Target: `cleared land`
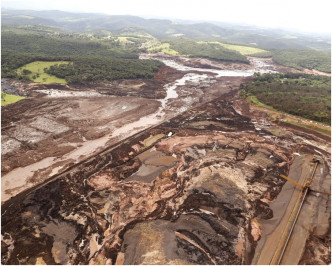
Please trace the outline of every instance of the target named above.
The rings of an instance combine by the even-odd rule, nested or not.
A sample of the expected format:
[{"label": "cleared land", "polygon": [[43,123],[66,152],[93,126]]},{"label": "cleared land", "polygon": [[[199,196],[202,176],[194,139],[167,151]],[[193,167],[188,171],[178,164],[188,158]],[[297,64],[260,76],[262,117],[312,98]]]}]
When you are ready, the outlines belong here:
[{"label": "cleared land", "polygon": [[121,45],[131,44],[135,43],[130,40],[129,39],[133,37],[120,36],[118,37],[117,38],[117,39]]},{"label": "cleared land", "polygon": [[158,52],[160,51],[167,54],[173,55],[177,55],[180,54],[176,51],[170,48],[170,44],[168,43],[163,43],[159,45],[153,45],[146,50],[149,52]]},{"label": "cleared land", "polygon": [[219,42],[208,42],[210,43],[214,43],[218,44],[223,47],[240,53],[241,54],[247,56],[253,56],[264,57],[271,56],[271,54],[269,51],[254,47],[239,45],[228,44]]},{"label": "cleared land", "polygon": [[[65,61],[37,61],[30,63],[23,66],[18,69],[17,72],[22,75],[26,76],[31,80],[35,82],[44,83],[66,83],[66,80],[64,79],[59,78],[55,76],[45,73],[44,69],[46,68],[50,68],[51,66],[63,64],[69,64],[69,62]],[[25,69],[27,74],[25,75],[24,72]]]}]

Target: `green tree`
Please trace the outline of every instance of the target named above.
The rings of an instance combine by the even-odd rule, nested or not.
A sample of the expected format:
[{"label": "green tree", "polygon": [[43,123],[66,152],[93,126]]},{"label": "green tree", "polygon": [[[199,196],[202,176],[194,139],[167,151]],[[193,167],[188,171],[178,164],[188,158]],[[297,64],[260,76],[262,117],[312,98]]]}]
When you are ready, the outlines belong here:
[{"label": "green tree", "polygon": [[5,93],[1,91],[1,99],[2,101],[6,101],[6,93]]}]

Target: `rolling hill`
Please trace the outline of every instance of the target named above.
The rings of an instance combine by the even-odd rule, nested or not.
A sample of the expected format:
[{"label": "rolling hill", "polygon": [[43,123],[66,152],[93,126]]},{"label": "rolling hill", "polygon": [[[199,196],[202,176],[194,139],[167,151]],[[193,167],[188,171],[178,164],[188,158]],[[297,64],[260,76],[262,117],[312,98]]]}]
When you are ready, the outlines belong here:
[{"label": "rolling hill", "polygon": [[58,28],[65,31],[74,32],[94,32],[104,30],[116,33],[122,32],[128,29],[142,31],[159,39],[171,39],[184,37],[199,40],[221,40],[233,43],[243,43],[258,47],[270,49],[312,49],[330,52],[330,41],[329,37],[323,36],[314,36],[284,31],[264,29],[256,27],[246,27],[237,25],[225,24],[214,22],[210,23],[206,22],[194,22],[190,23],[180,22],[174,22],[170,20],[162,19],[146,19],[136,16],[112,15],[85,13],[74,13],[54,10],[44,11],[2,9],[2,24],[31,25],[39,25]]}]

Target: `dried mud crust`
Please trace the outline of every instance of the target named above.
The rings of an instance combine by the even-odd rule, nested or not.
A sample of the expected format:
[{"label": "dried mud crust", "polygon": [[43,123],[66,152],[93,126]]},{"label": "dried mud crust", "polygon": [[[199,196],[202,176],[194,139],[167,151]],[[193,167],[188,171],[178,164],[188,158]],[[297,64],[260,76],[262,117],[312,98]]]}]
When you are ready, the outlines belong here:
[{"label": "dried mud crust", "polygon": [[[59,157],[73,150],[81,143],[88,140],[93,140],[101,137],[113,129],[131,121],[135,121],[142,116],[156,111],[160,104],[153,100],[125,97],[127,98],[98,98],[52,99],[38,98],[26,100],[2,109],[2,174],[5,174],[18,167],[23,167],[48,157]],[[146,108],[140,108],[143,104]]]},{"label": "dried mud crust", "polygon": [[[284,182],[278,174],[287,174],[288,168],[292,161],[293,153],[302,147],[291,136],[287,139],[279,139],[267,131],[257,130],[250,120],[235,111],[229,102],[234,95],[234,91],[224,97],[190,110],[164,124],[130,138],[115,148],[90,159],[60,176],[55,180],[20,197],[13,198],[3,205],[2,231],[4,236],[2,243],[2,264],[34,264],[38,262],[69,264],[108,264],[122,261],[126,264],[156,263],[167,264],[246,264],[250,263],[255,244],[259,237],[259,233],[253,221],[255,217],[270,219],[271,211],[266,203],[276,197]],[[176,164],[168,164],[168,169],[159,174],[149,183],[128,179],[143,166],[139,154],[150,151],[157,150],[162,155],[176,157]],[[155,138],[155,142],[146,146],[147,140],[154,136],[164,134],[162,138]],[[172,137],[166,137],[172,131]]]}]

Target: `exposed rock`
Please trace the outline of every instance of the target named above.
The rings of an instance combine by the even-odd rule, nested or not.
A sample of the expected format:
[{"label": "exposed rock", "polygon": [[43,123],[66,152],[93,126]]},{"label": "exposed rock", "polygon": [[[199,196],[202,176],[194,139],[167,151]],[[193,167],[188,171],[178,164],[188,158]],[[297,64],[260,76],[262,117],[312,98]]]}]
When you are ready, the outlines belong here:
[{"label": "exposed rock", "polygon": [[254,241],[258,241],[260,239],[262,232],[260,228],[260,226],[259,222],[255,219],[253,219],[250,224],[252,229],[251,230],[251,234],[254,240]]}]

